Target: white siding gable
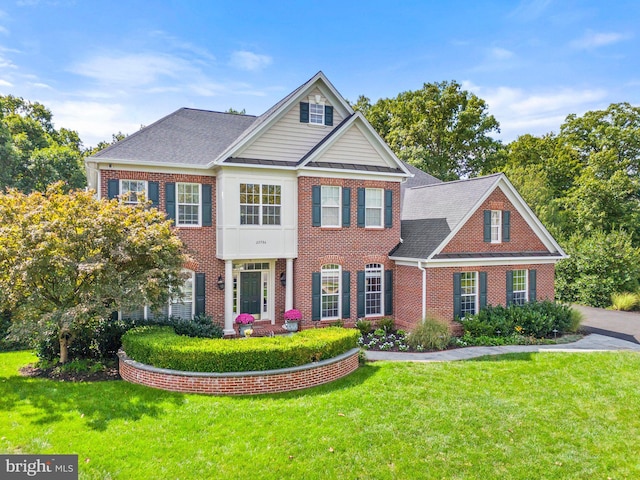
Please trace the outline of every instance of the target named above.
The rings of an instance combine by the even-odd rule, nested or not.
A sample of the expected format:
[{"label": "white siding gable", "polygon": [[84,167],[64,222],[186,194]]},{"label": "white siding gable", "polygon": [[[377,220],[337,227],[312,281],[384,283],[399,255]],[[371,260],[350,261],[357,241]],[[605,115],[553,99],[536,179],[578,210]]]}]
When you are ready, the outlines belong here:
[{"label": "white siding gable", "polygon": [[[333,108],[333,126],[314,125],[300,122],[299,102],[295,102],[290,108],[273,126],[241,150],[235,153],[235,157],[240,158],[263,159],[285,161],[298,161],[337,126],[343,121],[339,108]],[[317,86],[309,95],[304,97],[301,101],[306,101],[318,95],[325,101],[325,105],[332,105],[325,97]]]},{"label": "white siding gable", "polygon": [[388,156],[374,147],[373,139],[363,131],[357,123],[353,123],[326,151],[312,160],[315,162],[325,162],[380,166],[396,168],[396,164],[389,161]]}]

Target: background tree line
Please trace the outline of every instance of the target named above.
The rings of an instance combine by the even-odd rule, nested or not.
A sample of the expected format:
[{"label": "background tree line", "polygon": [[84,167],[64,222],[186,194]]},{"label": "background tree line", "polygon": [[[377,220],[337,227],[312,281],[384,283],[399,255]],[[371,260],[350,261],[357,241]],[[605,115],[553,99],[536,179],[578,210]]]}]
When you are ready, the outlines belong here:
[{"label": "background tree line", "polygon": [[[559,299],[606,307],[613,292],[637,291],[640,276],[640,108],[626,103],[611,104],[607,109],[588,112],[581,116],[569,114],[557,133],[535,136],[526,134],[506,144],[491,137],[499,132],[499,123],[490,113],[484,100],[465,90],[455,81],[425,84],[420,90],[403,92],[393,98],[380,99],[374,103],[362,95],[352,106],[362,112],[399,158],[443,180],[452,180],[500,172],[504,172],[541,220],[572,258],[558,264],[556,286]],[[41,104],[10,96],[0,96],[0,188],[14,187],[24,192],[44,191],[49,184],[59,180],[64,181],[66,190],[86,187],[83,158],[125,137],[122,133],[114,134],[111,142],[102,142],[93,149],[84,149],[76,131],[53,127],[51,112]],[[230,108],[231,113],[243,113]]]}]

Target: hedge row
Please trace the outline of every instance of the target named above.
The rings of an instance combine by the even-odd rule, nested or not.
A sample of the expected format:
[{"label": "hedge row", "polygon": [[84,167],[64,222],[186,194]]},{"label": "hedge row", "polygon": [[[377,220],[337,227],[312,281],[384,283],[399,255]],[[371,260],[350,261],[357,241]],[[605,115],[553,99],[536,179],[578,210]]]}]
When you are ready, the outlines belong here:
[{"label": "hedge row", "polygon": [[293,367],[335,357],[357,346],[359,334],[358,330],[335,327],[305,330],[292,336],[284,336],[238,339],[233,340],[192,338],[176,335],[171,327],[140,327],[128,331],[122,338],[122,348],[129,357],[139,362],[157,367],[183,371],[204,372],[234,372],[261,371]]}]

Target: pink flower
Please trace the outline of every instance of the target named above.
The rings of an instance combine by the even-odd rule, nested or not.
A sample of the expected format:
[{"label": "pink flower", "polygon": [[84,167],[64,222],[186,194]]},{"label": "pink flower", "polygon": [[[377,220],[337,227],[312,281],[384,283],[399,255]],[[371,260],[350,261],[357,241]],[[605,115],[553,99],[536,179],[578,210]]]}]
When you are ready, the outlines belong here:
[{"label": "pink flower", "polygon": [[250,314],[246,313],[242,313],[237,316],[237,317],[235,321],[239,324],[249,324],[253,323],[256,319]]},{"label": "pink flower", "polygon": [[302,316],[300,311],[296,309],[290,309],[284,313],[284,319],[287,320],[301,320]]}]

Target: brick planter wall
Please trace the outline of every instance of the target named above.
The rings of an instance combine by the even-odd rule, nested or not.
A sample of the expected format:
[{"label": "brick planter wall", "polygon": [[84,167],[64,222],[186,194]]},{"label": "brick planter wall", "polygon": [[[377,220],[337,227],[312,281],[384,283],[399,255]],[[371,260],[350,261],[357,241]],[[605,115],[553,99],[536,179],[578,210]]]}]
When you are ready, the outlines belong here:
[{"label": "brick planter wall", "polygon": [[139,363],[129,358],[123,350],[118,353],[120,375],[126,381],[164,390],[188,393],[198,393],[216,395],[246,395],[283,392],[308,388],[332,382],[353,372],[358,368],[358,347],[339,356],[318,362],[297,367],[275,370],[252,372],[215,373],[189,372],[162,369]]}]

